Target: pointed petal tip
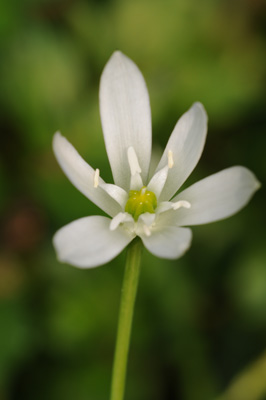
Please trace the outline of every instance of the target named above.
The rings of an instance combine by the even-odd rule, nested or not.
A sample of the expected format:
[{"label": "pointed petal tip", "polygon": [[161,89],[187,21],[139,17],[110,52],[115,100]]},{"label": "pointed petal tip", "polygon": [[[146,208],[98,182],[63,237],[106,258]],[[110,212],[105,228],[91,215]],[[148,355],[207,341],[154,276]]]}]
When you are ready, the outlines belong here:
[{"label": "pointed petal tip", "polygon": [[256,192],[258,190],[261,188],[262,184],[256,177],[254,174],[255,182],[254,188]]},{"label": "pointed petal tip", "polygon": [[55,140],[55,138],[62,137],[63,137],[63,136],[59,130],[55,132],[53,136],[53,140]]},{"label": "pointed petal tip", "polygon": [[257,177],[253,177],[255,178],[254,185],[254,193],[260,189],[262,185],[256,178]]},{"label": "pointed petal tip", "polygon": [[58,132],[55,132],[54,136],[53,134],[52,142],[52,146],[54,153],[57,145],[58,140],[60,140],[61,136],[62,135]]},{"label": "pointed petal tip", "polygon": [[196,101],[192,104],[192,108],[193,106],[197,106],[203,108],[205,111],[205,108],[201,102],[200,101]]},{"label": "pointed petal tip", "polygon": [[242,170],[243,180],[245,177],[247,184],[248,182],[251,187],[252,185],[253,191],[254,193],[261,188],[262,184],[261,183],[257,178],[255,174],[248,168],[244,166],[238,165],[235,166],[230,168],[240,171],[238,172],[241,172]]},{"label": "pointed petal tip", "polygon": [[115,50],[112,54],[109,60],[109,61],[112,60],[121,60],[125,59],[123,60],[128,60],[132,62],[133,62],[130,58],[121,51],[119,50]]},{"label": "pointed petal tip", "polygon": [[56,131],[54,135],[53,134],[52,144],[52,148],[55,156],[59,164],[60,165],[61,165],[60,161],[62,154],[63,153],[68,152],[70,147],[72,147],[72,146],[65,136],[62,135],[60,131]]},{"label": "pointed petal tip", "polygon": [[117,57],[115,58],[124,57],[126,56],[119,50],[115,50],[112,54],[110,58],[114,58]]},{"label": "pointed petal tip", "polygon": [[[119,50],[115,50],[117,51],[114,51],[108,60],[104,68],[103,73],[111,67],[109,66],[113,66],[114,68],[121,63],[129,61],[131,61],[128,57]],[[102,76],[101,79],[102,81]]]},{"label": "pointed petal tip", "polygon": [[191,109],[194,108],[198,108],[202,113],[204,115],[206,119],[207,122],[208,120],[208,116],[206,110],[204,106],[201,102],[198,101],[194,103],[193,104],[191,108]]},{"label": "pointed petal tip", "polygon": [[63,138],[64,140],[64,136],[61,133],[60,131],[56,131],[53,136],[52,143],[53,149],[55,152],[57,145],[58,147],[58,142],[62,140]]}]

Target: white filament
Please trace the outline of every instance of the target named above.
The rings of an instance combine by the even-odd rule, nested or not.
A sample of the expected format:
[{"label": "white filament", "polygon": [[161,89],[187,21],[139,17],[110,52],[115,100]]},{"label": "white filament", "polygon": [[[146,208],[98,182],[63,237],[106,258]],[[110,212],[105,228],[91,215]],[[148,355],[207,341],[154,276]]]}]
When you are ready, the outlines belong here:
[{"label": "white filament", "polygon": [[96,169],[94,174],[94,178],[93,183],[94,188],[97,188],[99,184],[99,177],[100,173],[99,169]]},{"label": "white filament", "polygon": [[184,200],[180,200],[180,201],[173,203],[172,206],[173,209],[176,210],[182,207],[187,209],[191,208],[191,203],[187,202],[189,201]]},{"label": "white filament", "polygon": [[143,230],[146,236],[149,236],[147,237],[151,236],[151,232],[148,226],[144,224],[143,226]]},{"label": "white filament", "polygon": [[173,157],[173,153],[170,149],[168,152],[168,166],[170,170],[174,165]]},{"label": "white filament", "polygon": [[141,195],[144,195],[146,191],[146,187],[143,187],[141,190]]},{"label": "white filament", "polygon": [[133,217],[129,214],[125,212],[120,212],[112,219],[109,228],[112,232],[113,231],[118,228],[121,223],[126,223],[124,222],[130,223],[134,223]]},{"label": "white filament", "polygon": [[125,216],[124,216],[125,214],[121,212],[122,213],[117,214],[112,220],[110,224],[110,230],[113,231],[124,221]]}]

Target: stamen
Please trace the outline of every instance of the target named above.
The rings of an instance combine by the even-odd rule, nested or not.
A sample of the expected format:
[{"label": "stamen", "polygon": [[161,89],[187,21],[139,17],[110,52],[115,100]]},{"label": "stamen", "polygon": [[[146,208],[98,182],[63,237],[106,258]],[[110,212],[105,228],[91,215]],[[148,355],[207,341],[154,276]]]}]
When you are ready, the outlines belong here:
[{"label": "stamen", "polygon": [[173,154],[173,153],[170,149],[168,152],[168,166],[170,170],[174,165]]},{"label": "stamen", "polygon": [[137,173],[141,173],[141,169],[139,165],[138,159],[135,151],[133,147],[131,145],[128,149],[127,153],[129,165],[131,173],[132,176],[136,174]]},{"label": "stamen", "polygon": [[181,201],[178,201],[172,204],[172,208],[175,210],[179,209],[179,208],[183,207],[187,209],[191,208],[191,203],[187,202],[189,201],[183,200],[179,200]]},{"label": "stamen", "polygon": [[147,237],[151,236],[151,232],[148,226],[147,225],[143,225],[143,230],[146,236],[149,236]]},{"label": "stamen", "polygon": [[138,173],[134,174],[136,175],[131,175],[130,184],[130,190],[138,190],[143,186],[143,182],[140,174]]},{"label": "stamen", "polygon": [[120,212],[112,219],[109,228],[112,232],[113,231],[118,228],[121,223],[130,223],[134,224],[134,222],[133,218],[130,214],[126,213]]},{"label": "stamen", "polygon": [[141,190],[141,195],[144,195],[146,192],[146,187],[143,187]]},{"label": "stamen", "polygon": [[152,214],[148,212],[145,213],[140,215],[138,220],[139,221],[135,222],[135,233],[140,236],[144,235],[148,237],[152,235],[152,229],[155,219],[155,214]]},{"label": "stamen", "polygon": [[100,172],[98,168],[95,170],[93,184],[94,188],[97,188],[99,184],[99,178]]},{"label": "stamen", "polygon": [[123,222],[125,218],[125,214],[121,212],[122,213],[118,213],[112,220],[110,224],[110,227],[109,227],[111,231],[113,231]]}]

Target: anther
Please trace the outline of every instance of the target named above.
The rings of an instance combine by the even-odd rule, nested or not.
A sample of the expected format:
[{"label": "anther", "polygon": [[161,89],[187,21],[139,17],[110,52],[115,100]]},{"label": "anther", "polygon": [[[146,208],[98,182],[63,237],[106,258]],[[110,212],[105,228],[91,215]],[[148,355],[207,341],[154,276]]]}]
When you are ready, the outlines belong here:
[{"label": "anther", "polygon": [[170,149],[168,152],[168,166],[170,170],[174,165],[173,157],[173,153]]},{"label": "anther", "polygon": [[133,147],[131,145],[128,149],[127,153],[129,165],[131,173],[131,175],[135,175],[137,173],[141,173],[141,169],[139,165],[138,159],[135,151]]},{"label": "anther", "polygon": [[97,188],[99,184],[99,178],[100,172],[98,168],[95,170],[94,176],[93,183],[94,188]]},{"label": "anther", "polygon": [[172,208],[175,210],[176,210],[182,207],[187,209],[191,208],[191,203],[187,202],[189,201],[183,200],[179,200],[181,201],[178,201],[172,204]]}]

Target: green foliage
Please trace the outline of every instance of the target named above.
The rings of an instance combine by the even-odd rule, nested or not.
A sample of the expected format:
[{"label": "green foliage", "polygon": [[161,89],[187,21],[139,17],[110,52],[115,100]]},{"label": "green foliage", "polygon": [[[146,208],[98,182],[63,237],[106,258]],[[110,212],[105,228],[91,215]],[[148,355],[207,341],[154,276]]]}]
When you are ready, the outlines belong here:
[{"label": "green foliage", "polygon": [[[58,263],[51,243],[53,233],[61,226],[80,217],[99,213],[98,209],[77,191],[67,180],[54,159],[51,147],[52,134],[59,129],[94,168],[99,168],[104,179],[112,181],[102,136],[98,104],[98,90],[100,74],[112,51],[120,49],[137,63],[146,79],[151,99],[154,144],[159,148],[165,144],[178,118],[197,100],[203,103],[209,116],[209,135],[203,156],[189,183],[234,164],[242,164],[254,171],[262,183],[266,175],[265,152],[266,141],[265,130],[265,7],[262,2],[174,0],[60,1],[11,1],[0,4],[1,149],[0,176],[1,243],[0,269],[0,399],[83,400],[102,400],[108,397],[124,260],[124,254],[106,266],[86,271]],[[171,262],[157,259],[145,252],[136,309],[129,363],[126,399],[151,400],[210,400],[221,394],[237,374],[265,352],[266,318],[265,190],[263,186],[248,207],[238,215],[229,220],[193,229],[194,239],[190,252],[180,260]],[[255,381],[261,390],[255,397],[263,399],[262,363],[257,362],[247,379],[250,391]]]}]

